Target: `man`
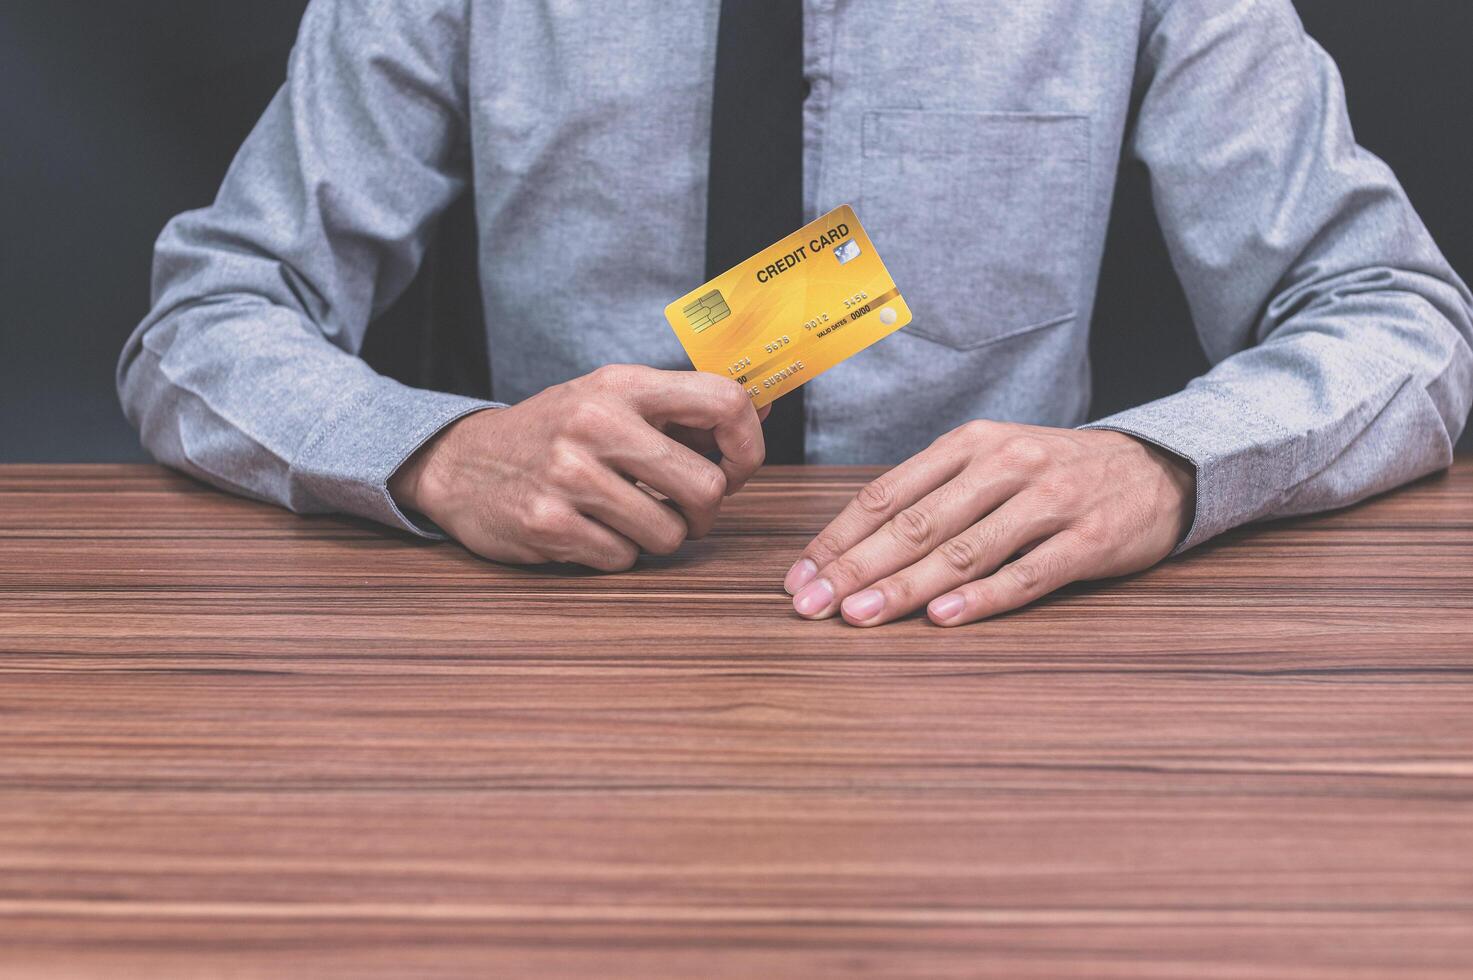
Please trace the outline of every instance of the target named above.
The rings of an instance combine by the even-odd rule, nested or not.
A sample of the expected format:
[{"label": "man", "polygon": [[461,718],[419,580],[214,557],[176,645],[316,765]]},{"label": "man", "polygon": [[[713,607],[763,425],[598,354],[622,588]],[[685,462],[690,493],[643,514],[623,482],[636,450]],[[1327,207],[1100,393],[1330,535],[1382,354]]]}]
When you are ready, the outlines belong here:
[{"label": "man", "polygon": [[[965,624],[1027,603],[1071,581],[1136,571],[1243,522],[1344,505],[1447,465],[1473,398],[1473,296],[1448,266],[1386,166],[1354,144],[1336,68],[1302,30],[1289,0],[1052,0],[942,4],[814,0],[802,7],[765,0],[776,49],[790,26],[802,91],[756,108],[798,118],[801,209],[786,231],[840,203],[854,203],[914,311],[913,324],[805,386],[798,428],[806,461],[899,464],[862,491],[798,557],[785,582],[801,615],[875,626],[923,608],[938,625]],[[118,369],[123,406],[158,459],[230,490],[304,511],[347,511],[425,535],[441,529],[484,557],[511,562],[572,561],[611,571],[708,531],[723,495],[735,492],[764,459],[759,417],[735,382],[691,372],[660,311],[708,273],[708,187],[725,156],[713,149],[713,71],[766,50],[760,38],[738,54],[716,52],[740,2],[646,2],[605,8],[511,0],[313,0],[281,91],[243,147],[212,207],[175,218],[158,241],[152,312],[129,340]],[[1090,402],[1086,333],[1121,151],[1149,168],[1156,209],[1213,370],[1180,393],[1077,429]],[[495,403],[407,388],[375,374],[355,356],[366,326],[411,280],[436,217],[467,185],[474,188]]]}]

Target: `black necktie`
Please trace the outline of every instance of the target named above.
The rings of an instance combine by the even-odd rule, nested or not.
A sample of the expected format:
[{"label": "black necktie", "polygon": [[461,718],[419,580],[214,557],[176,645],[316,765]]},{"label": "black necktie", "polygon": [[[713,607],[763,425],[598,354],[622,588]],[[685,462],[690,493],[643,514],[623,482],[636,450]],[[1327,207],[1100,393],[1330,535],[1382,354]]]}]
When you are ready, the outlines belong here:
[{"label": "black necktie", "polygon": [[[803,103],[806,92],[803,70],[802,0],[723,0],[720,10],[712,116],[708,202],[706,276],[709,280],[803,225],[802,177]],[[766,458],[768,463],[800,463],[804,461],[803,388],[798,389],[777,400],[765,424]]]}]

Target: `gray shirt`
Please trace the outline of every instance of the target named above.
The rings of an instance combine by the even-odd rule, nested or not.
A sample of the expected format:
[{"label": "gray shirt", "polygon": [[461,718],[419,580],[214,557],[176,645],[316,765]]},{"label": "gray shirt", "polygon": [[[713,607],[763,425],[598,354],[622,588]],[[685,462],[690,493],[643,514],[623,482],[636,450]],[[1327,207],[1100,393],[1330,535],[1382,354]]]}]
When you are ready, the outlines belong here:
[{"label": "gray shirt", "polygon": [[[1342,505],[1447,465],[1473,399],[1473,296],[1446,263],[1388,167],[1355,144],[1336,67],[1302,29],[1289,0],[809,0],[806,16],[805,199],[809,217],[852,202],[915,313],[912,325],[806,385],[807,450],[810,463],[895,463],[975,417],[1075,427],[1091,402],[1086,337],[1121,154],[1144,161],[1162,228],[1212,370],[1181,392],[1097,422],[1148,439],[1190,460],[1198,471],[1198,508],[1185,547],[1245,521]],[[241,150],[212,206],[174,219],[157,241],[152,311],[126,344],[117,375],[123,406],[155,457],[219,486],[305,512],[343,510],[414,530],[385,489],[393,470],[439,428],[489,403],[406,387],[373,373],[356,355],[367,325],[412,279],[436,216],[468,186],[475,193],[485,317],[496,399],[507,404],[611,361],[689,366],[661,310],[702,280],[710,108],[718,2],[645,0],[611,6],[529,0],[312,0],[291,57],[287,81]]]}]

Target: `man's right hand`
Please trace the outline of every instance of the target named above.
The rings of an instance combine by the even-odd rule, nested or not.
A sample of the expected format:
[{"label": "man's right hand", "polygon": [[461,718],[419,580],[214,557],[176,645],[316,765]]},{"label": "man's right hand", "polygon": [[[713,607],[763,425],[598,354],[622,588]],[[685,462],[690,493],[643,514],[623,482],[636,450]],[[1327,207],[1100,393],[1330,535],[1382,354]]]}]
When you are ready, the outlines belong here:
[{"label": "man's right hand", "polygon": [[[511,407],[475,412],[446,427],[399,468],[388,484],[399,505],[420,512],[475,553],[494,560],[515,563],[573,562],[609,572],[630,568],[641,550],[670,554],[687,538],[702,538],[711,528],[723,497],[737,491],[763,462],[765,448],[759,415],[738,383],[705,373],[616,364],[549,389]],[[700,454],[710,447],[722,453],[719,466]],[[670,499],[665,503],[634,484],[637,480]]]}]

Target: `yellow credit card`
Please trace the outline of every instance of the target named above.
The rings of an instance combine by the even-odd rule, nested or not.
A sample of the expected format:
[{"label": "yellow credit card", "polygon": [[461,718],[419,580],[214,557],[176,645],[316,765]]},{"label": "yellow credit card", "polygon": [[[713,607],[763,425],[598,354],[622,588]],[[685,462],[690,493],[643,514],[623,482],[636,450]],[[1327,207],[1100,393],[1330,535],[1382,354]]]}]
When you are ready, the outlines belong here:
[{"label": "yellow credit card", "polygon": [[875,248],[849,205],[832,211],[668,305],[665,315],[697,369],[735,379],[744,386],[756,407],[762,407],[909,323],[912,315]]}]

